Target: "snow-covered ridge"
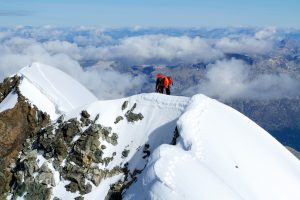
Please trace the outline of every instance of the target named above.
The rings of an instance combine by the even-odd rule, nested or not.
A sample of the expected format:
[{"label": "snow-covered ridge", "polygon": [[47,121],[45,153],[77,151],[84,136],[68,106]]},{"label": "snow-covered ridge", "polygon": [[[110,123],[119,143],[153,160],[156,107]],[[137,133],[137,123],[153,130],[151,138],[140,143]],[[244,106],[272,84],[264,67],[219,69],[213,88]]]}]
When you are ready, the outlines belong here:
[{"label": "snow-covered ridge", "polygon": [[[85,110],[89,113],[92,120],[99,116],[96,123],[112,128],[112,132],[117,133],[119,143],[115,146],[103,141],[99,141],[107,147],[103,151],[103,156],[108,157],[115,153],[114,159],[106,166],[99,165],[100,168],[111,169],[116,166],[124,166],[128,161],[128,167],[131,172],[135,169],[143,170],[136,180],[123,194],[124,199],[225,199],[287,199],[296,200],[300,199],[300,162],[283,146],[270,135],[251,120],[235,110],[217,101],[200,94],[191,98],[156,94],[140,94],[121,99],[105,101],[99,101],[86,89],[66,74],[52,67],[41,64],[36,63],[19,71],[22,78],[20,86],[20,92],[41,110],[50,114],[51,118],[55,119],[62,113],[66,113],[66,120],[75,117],[79,120],[81,111]],[[94,185],[90,193],[83,195],[84,199],[104,199],[109,189],[111,184],[121,179],[122,174],[102,180],[99,186]],[[78,196],[78,193],[67,192],[65,188],[66,181],[55,178],[56,184],[53,188],[53,196],[63,199],[72,199]],[[134,112],[143,114],[143,119],[133,123],[126,120],[125,116],[127,111],[134,107]],[[143,152],[142,147],[149,143],[150,157],[143,159]],[[179,133],[176,146],[170,144],[177,126]],[[40,155],[39,167],[46,161],[51,167],[51,161],[47,161]],[[121,152],[125,149],[130,151],[125,158]],[[116,124],[116,118],[120,116],[125,118]],[[124,101],[128,103],[127,108],[123,110]],[[57,172],[53,169],[58,178]]]},{"label": "snow-covered ridge", "polygon": [[41,110],[46,112],[50,115],[51,119],[56,119],[60,114],[68,112],[78,107],[92,102],[98,100],[93,94],[72,78],[70,76],[56,68],[44,64],[38,63],[34,63],[29,66],[25,67],[19,71],[19,75],[23,78],[20,85],[20,90],[22,94],[26,97]]},{"label": "snow-covered ridge", "polygon": [[164,144],[158,147],[151,156],[146,168],[138,180],[125,194],[125,199],[231,199],[295,199],[300,199],[300,162],[283,146],[270,135],[252,121],[240,113],[225,105],[202,95],[196,95],[191,100],[188,106],[177,122],[180,135],[177,146]]}]

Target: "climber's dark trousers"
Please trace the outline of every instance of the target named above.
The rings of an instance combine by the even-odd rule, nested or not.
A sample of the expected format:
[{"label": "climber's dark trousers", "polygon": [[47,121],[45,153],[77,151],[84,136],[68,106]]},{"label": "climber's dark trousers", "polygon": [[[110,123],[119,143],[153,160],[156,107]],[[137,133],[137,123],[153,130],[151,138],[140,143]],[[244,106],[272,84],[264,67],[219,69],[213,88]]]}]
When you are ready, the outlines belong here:
[{"label": "climber's dark trousers", "polygon": [[158,86],[157,89],[157,91],[155,92],[159,93],[163,93],[164,87],[162,86]]},{"label": "climber's dark trousers", "polygon": [[170,87],[166,88],[166,94],[169,95],[170,95]]}]

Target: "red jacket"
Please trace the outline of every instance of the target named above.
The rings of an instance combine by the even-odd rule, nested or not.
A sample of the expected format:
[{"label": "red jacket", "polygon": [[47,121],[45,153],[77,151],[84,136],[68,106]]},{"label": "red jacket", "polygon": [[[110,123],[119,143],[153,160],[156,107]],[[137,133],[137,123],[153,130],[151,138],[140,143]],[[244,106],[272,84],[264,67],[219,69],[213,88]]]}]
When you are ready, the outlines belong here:
[{"label": "red jacket", "polygon": [[164,82],[164,88],[169,88],[173,82],[172,83],[172,78],[169,76],[165,76],[158,73],[157,76],[157,78],[163,78]]}]

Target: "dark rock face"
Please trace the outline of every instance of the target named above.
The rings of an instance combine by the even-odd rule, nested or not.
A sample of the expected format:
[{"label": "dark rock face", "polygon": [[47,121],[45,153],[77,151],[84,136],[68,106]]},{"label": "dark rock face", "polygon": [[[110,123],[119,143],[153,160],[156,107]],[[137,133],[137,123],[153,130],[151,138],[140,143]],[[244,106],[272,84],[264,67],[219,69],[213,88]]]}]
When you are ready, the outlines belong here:
[{"label": "dark rock face", "polygon": [[31,105],[27,102],[25,98],[19,91],[18,87],[19,81],[19,77],[15,76],[10,78],[5,79],[3,83],[0,85],[1,101],[11,92],[16,92],[18,96],[18,101],[14,108],[3,111],[0,115],[0,177],[1,181],[0,190],[0,197],[6,193],[10,189],[9,184],[12,178],[12,174],[9,166],[15,164],[18,153],[27,139],[36,135],[39,129],[46,126],[49,122],[49,116],[45,113],[40,112],[36,107]]}]

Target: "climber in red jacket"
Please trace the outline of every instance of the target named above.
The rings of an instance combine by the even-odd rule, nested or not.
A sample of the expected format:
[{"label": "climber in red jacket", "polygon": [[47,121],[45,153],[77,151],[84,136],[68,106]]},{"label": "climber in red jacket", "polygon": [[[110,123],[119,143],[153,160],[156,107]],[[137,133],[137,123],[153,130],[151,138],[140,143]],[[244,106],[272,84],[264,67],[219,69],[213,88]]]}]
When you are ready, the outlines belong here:
[{"label": "climber in red jacket", "polygon": [[161,75],[159,72],[156,77],[157,77],[156,82],[156,90],[154,90],[158,93],[163,93],[165,88],[166,92],[167,93],[165,94],[170,95],[170,89],[171,83],[173,86],[173,82],[171,77],[169,76]]}]

